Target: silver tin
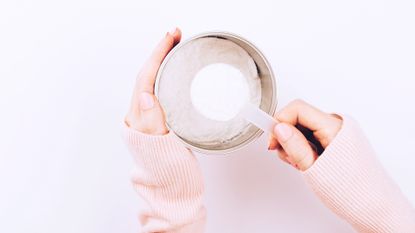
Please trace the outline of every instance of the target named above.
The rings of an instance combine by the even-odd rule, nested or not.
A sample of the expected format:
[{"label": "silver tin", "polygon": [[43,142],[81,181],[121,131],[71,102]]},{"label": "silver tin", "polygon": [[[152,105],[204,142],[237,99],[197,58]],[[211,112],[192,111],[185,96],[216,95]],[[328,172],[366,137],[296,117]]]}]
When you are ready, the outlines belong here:
[{"label": "silver tin", "polygon": [[[161,74],[164,67],[169,61],[172,55],[184,45],[196,39],[207,37],[214,37],[229,40],[237,44],[249,53],[248,54],[252,57],[256,64],[261,82],[261,90],[262,92],[260,108],[271,116],[275,114],[277,103],[277,89],[275,77],[270,64],[260,50],[252,43],[240,36],[232,33],[220,31],[214,31],[212,32],[207,32],[196,35],[177,45],[171,50],[162,63],[157,74],[155,85],[155,94],[158,98],[159,85],[161,78]],[[232,141],[224,148],[216,149],[218,148],[208,148],[210,147],[196,144],[179,136],[177,137],[190,149],[205,154],[225,154],[233,152],[240,149],[259,138],[262,135],[263,131],[252,125],[252,129],[248,131],[248,137],[242,138],[238,140]],[[172,130],[167,121],[167,127]]]}]

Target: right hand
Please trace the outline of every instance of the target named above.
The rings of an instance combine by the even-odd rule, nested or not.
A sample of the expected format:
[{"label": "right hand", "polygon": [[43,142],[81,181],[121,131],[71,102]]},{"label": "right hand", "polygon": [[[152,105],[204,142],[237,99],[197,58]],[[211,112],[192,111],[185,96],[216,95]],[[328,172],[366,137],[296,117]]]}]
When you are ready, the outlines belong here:
[{"label": "right hand", "polygon": [[325,113],[301,100],[294,100],[276,114],[275,118],[280,122],[274,128],[274,135],[270,136],[269,146],[269,150],[277,150],[280,158],[298,169],[304,171],[311,167],[322,151],[327,147],[336,136],[342,125],[342,118],[336,115]]}]

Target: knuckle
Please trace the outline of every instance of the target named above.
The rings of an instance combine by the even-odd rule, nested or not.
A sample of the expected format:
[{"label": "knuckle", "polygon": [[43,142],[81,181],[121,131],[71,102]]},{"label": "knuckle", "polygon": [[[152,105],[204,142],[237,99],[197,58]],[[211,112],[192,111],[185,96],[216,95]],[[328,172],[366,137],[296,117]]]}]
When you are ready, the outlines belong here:
[{"label": "knuckle", "polygon": [[286,121],[289,117],[291,110],[290,110],[292,106],[292,104],[290,103],[275,114],[275,118],[281,121]]},{"label": "knuckle", "polygon": [[294,117],[298,114],[295,113],[297,112],[307,104],[304,100],[300,99],[295,99],[287,104],[287,105],[278,112],[275,115],[277,119],[282,120],[286,120],[290,118]]}]

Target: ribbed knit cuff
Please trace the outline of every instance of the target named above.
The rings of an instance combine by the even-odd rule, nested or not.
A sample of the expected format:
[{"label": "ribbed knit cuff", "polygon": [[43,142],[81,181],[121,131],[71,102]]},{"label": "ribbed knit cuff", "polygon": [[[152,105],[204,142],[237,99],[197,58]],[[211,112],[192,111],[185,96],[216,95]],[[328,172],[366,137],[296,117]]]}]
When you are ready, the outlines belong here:
[{"label": "ribbed knit cuff", "polygon": [[123,137],[136,163],[136,167],[132,175],[132,179],[135,189],[150,206],[150,212],[144,211],[146,215],[142,215],[143,231],[159,232],[177,232],[187,232],[191,231],[196,232],[202,232],[194,229],[202,229],[206,216],[206,212],[202,204],[204,190],[204,186],[201,171],[196,159],[189,149],[185,147],[173,132],[163,135],[148,135],[123,125]]},{"label": "ribbed knit cuff", "polygon": [[176,135],[171,131],[164,135],[152,135],[140,132],[140,131],[130,128],[124,123],[122,126],[122,135],[124,140],[129,146],[151,148],[155,147],[160,149],[162,147],[170,151],[169,149],[177,149],[177,146],[182,147],[180,143],[178,145],[178,140]]},{"label": "ribbed knit cuff", "polygon": [[343,126],[335,138],[310,168],[303,173],[306,180],[320,199],[335,213],[350,223],[354,228],[360,232],[415,232],[415,216],[413,208],[397,186],[391,179],[375,156],[375,154],[369,143],[355,121],[349,117],[343,116]]},{"label": "ribbed knit cuff", "polygon": [[[123,137],[133,156],[138,166],[141,170],[145,171],[160,182],[160,185],[166,185],[166,182],[186,181],[193,180],[196,182],[201,182],[201,177],[199,167],[196,159],[192,152],[183,145],[172,131],[165,135],[149,135],[130,128],[124,124],[123,133]],[[188,178],[196,175],[191,173],[195,173],[200,176],[197,176],[192,179]],[[167,174],[173,175],[168,178]],[[200,180],[195,180],[200,178]]]}]

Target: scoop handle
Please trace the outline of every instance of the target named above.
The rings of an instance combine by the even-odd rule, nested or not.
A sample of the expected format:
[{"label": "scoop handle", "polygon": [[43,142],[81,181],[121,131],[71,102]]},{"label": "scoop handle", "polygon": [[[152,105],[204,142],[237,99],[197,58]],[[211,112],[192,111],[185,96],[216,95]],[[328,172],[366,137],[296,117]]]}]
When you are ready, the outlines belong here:
[{"label": "scoop handle", "polygon": [[260,109],[261,108],[257,107],[250,103],[247,103],[242,109],[240,112],[241,116],[265,132],[267,132],[271,134],[273,134],[273,130],[275,125],[279,123],[278,121],[268,114]]}]

